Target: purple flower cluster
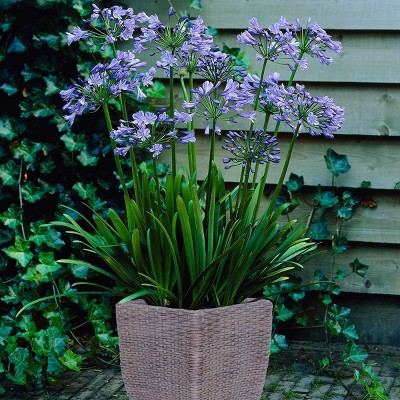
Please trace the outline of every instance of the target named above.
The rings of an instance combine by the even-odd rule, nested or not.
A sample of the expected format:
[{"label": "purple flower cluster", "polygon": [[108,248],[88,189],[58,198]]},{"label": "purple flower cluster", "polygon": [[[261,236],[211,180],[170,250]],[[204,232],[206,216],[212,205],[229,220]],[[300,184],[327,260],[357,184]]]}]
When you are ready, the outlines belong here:
[{"label": "purple flower cluster", "polygon": [[[120,6],[115,6],[108,8],[101,9],[93,3],[93,10],[90,19],[86,21],[89,25],[88,30],[82,30],[78,27],[74,27],[71,33],[67,33],[68,44],[82,40],[88,40],[88,45],[101,45],[103,50],[106,44],[112,44],[119,40],[128,40],[132,39],[135,31],[139,27],[138,23],[143,24],[151,19],[143,12],[134,15],[132,8],[125,9]],[[142,49],[139,42],[138,47],[133,50],[137,52]]]},{"label": "purple flower cluster", "polygon": [[[193,110],[196,114],[204,117],[208,120],[211,119],[216,121],[223,118],[224,119],[234,121],[234,117],[239,116],[252,120],[255,118],[255,111],[243,112],[243,106],[247,104],[243,98],[239,96],[239,82],[235,81],[232,79],[228,79],[223,90],[218,92],[221,82],[213,83],[209,81],[205,81],[200,87],[192,90],[193,94],[193,101],[190,102],[186,101],[183,102],[183,108],[189,110]],[[206,126],[206,135],[209,130],[209,125]],[[216,129],[217,133],[221,133],[217,125]]]},{"label": "purple flower cluster", "polygon": [[135,57],[134,53],[118,51],[116,59],[112,59],[110,63],[103,64],[99,63],[90,71],[89,77],[79,84],[75,84],[60,92],[62,99],[67,102],[62,109],[70,113],[64,118],[72,125],[77,115],[81,115],[86,110],[92,112],[97,110],[101,106],[117,96],[121,93],[128,93],[132,94],[138,99],[142,99],[146,97],[141,87],[151,85],[155,72],[155,68],[150,68],[146,73],[136,73],[138,67],[147,65]]},{"label": "purple flower cluster", "polygon": [[[340,42],[331,40],[333,39],[315,21],[310,25],[311,19],[308,20],[306,27],[302,27],[298,19],[295,24],[290,23],[282,16],[277,23],[271,25],[266,29],[262,28],[255,17],[249,21],[249,28],[237,36],[237,39],[240,43],[252,46],[256,50],[258,60],[269,60],[275,63],[280,55],[286,56],[290,59],[302,69],[306,68],[308,63],[303,54],[307,54],[318,59],[323,64],[331,64],[332,58],[327,55],[327,50],[331,50],[337,53],[342,53],[342,46]],[[291,69],[294,70],[294,65],[288,64]]]},{"label": "purple flower cluster", "polygon": [[344,110],[336,105],[332,99],[326,96],[320,97],[315,97],[306,91],[303,85],[298,84],[294,87],[290,87],[285,90],[282,86],[282,92],[286,92],[283,104],[278,104],[282,112],[278,115],[274,115],[276,120],[285,122],[295,132],[300,133],[305,131],[311,135],[323,135],[328,138],[333,138],[333,134],[339,129],[344,121]]},{"label": "purple flower cluster", "polygon": [[142,28],[142,35],[137,39],[143,43],[155,42],[157,48],[161,53],[161,59],[156,65],[163,69],[168,77],[171,67],[176,71],[184,69],[190,72],[195,72],[200,57],[210,53],[213,43],[213,39],[211,35],[206,34],[207,28],[204,24],[200,16],[191,21],[187,16],[182,17],[174,27],[164,26],[155,16],[151,16],[155,18],[147,26]]},{"label": "purple flower cluster", "polygon": [[250,137],[249,137],[247,132],[234,132],[230,131],[224,141],[223,149],[229,151],[232,155],[229,157],[223,159],[223,163],[230,164],[224,167],[227,169],[238,165],[244,167],[248,165],[258,164],[261,165],[271,162],[277,163],[280,161],[278,143],[275,137],[267,134],[262,130],[255,130]]},{"label": "purple flower cluster", "polygon": [[332,40],[331,36],[327,34],[325,30],[321,28],[321,26],[314,22],[310,25],[312,19],[308,19],[306,28],[301,27],[299,20],[296,21],[296,37],[299,43],[299,49],[303,52],[318,59],[321,64],[329,65],[334,60],[329,56],[327,55],[327,51],[331,50],[339,54],[341,54],[343,50],[341,42]]},{"label": "purple flower cluster", "polygon": [[144,149],[152,153],[152,156],[156,158],[160,155],[163,149],[171,147],[171,142],[175,140],[185,144],[191,142],[195,142],[194,132],[177,130],[175,124],[180,122],[186,124],[192,120],[192,115],[184,112],[175,111],[174,115],[171,119],[163,109],[156,113],[140,111],[132,115],[132,121],[121,121],[121,125],[110,133],[111,138],[115,141],[116,145],[115,153],[124,157],[131,148],[137,148]]},{"label": "purple flower cluster", "polygon": [[277,23],[273,24],[266,29],[262,28],[258,22],[257,18],[252,18],[249,22],[249,28],[237,36],[237,41],[243,44],[252,46],[256,50],[258,60],[265,60],[276,61],[281,54],[288,56],[294,60],[298,58],[300,52],[294,36],[295,26],[287,21],[285,18],[281,17]]}]

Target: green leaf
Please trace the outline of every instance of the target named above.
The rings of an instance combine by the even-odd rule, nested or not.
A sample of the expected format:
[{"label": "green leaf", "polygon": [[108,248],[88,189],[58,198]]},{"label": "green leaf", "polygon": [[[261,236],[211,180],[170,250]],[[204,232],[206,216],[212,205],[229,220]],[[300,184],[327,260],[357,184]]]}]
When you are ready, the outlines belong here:
[{"label": "green leaf", "polygon": [[300,190],[304,185],[304,180],[303,176],[299,176],[293,173],[291,173],[289,177],[289,180],[285,183],[288,190],[292,192],[296,192]]},{"label": "green leaf", "polygon": [[86,265],[80,264],[79,265],[77,260],[77,264],[72,264],[70,267],[72,272],[74,276],[78,278],[84,279],[86,280],[88,276],[89,269]]},{"label": "green leaf", "polygon": [[319,187],[317,192],[314,198],[314,200],[318,202],[321,207],[326,208],[330,208],[337,205],[338,204],[338,200],[334,193],[331,191],[322,191],[320,187]]},{"label": "green leaf", "polygon": [[2,345],[8,342],[8,338],[13,329],[11,326],[3,324],[1,324],[0,327],[0,345]]},{"label": "green leaf", "polygon": [[55,114],[55,109],[49,107],[43,104],[36,104],[37,108],[36,107],[33,111],[32,109],[32,115],[38,118],[43,118],[51,116]]},{"label": "green leaf", "polygon": [[328,239],[330,235],[329,233],[328,224],[326,220],[324,219],[319,220],[321,221],[312,224],[310,229],[309,232],[310,237],[315,240],[321,240]]},{"label": "green leaf", "polygon": [[43,78],[46,84],[46,89],[45,94],[46,96],[50,96],[54,94],[58,94],[60,90],[57,84],[57,77],[53,75],[49,75],[49,76]]},{"label": "green leaf", "polygon": [[30,250],[30,242],[21,238],[18,235],[15,239],[15,244],[5,249],[4,250],[7,255],[11,258],[16,260],[18,263],[24,267],[26,267],[28,263],[32,260],[33,254]]},{"label": "green leaf", "polygon": [[29,182],[23,186],[21,190],[22,195],[24,199],[30,203],[34,203],[37,201],[42,199],[45,194],[50,190],[48,189],[35,186],[32,182]]},{"label": "green leaf", "polygon": [[361,188],[365,189],[370,188],[371,184],[371,182],[369,181],[362,181],[360,185],[360,189]]},{"label": "green leaf", "polygon": [[188,0],[190,7],[196,10],[202,10],[201,0]]},{"label": "green leaf", "polygon": [[63,365],[72,370],[79,372],[80,370],[79,366],[78,366],[81,362],[82,361],[82,357],[81,356],[76,354],[70,350],[67,350],[63,356],[59,357],[58,358],[58,359]]},{"label": "green leaf", "polygon": [[350,324],[343,329],[342,330],[342,334],[345,336],[346,340],[350,340],[348,341],[354,340],[358,340],[359,338],[359,337],[354,324]]},{"label": "green leaf", "polygon": [[347,156],[343,155],[340,155],[330,148],[327,151],[327,155],[324,156],[326,163],[328,171],[332,173],[335,176],[339,176],[339,174],[348,172],[350,170],[351,166],[349,165]]},{"label": "green leaf", "polygon": [[63,141],[67,149],[72,152],[75,151],[79,151],[83,150],[86,146],[86,142],[85,137],[83,134],[76,135],[71,132],[69,132],[63,135],[59,138]]},{"label": "green leaf", "polygon": [[9,356],[9,361],[13,364],[14,364],[16,371],[22,371],[26,370],[29,364],[29,350],[26,348],[17,347]]},{"label": "green leaf", "polygon": [[93,166],[97,165],[99,158],[89,153],[87,149],[85,148],[84,148],[77,157],[77,160],[80,161],[82,165],[86,167],[89,166]]},{"label": "green leaf", "polygon": [[277,319],[281,321],[285,321],[291,318],[294,314],[291,310],[287,309],[285,305],[283,304],[279,305],[278,304],[275,308],[276,318]]},{"label": "green leaf", "polygon": [[149,97],[154,98],[165,98],[166,94],[166,88],[164,84],[157,80],[153,82],[153,85],[152,85],[145,90],[146,95]]},{"label": "green leaf", "polygon": [[9,96],[11,96],[18,92],[18,89],[16,87],[6,83],[4,83],[1,87],[0,85],[0,90],[2,90],[4,92]]},{"label": "green leaf", "polygon": [[40,252],[39,254],[39,258],[40,264],[36,264],[36,269],[38,272],[44,276],[57,272],[61,267],[61,265],[55,262],[54,257],[54,253],[52,252]]},{"label": "green leaf", "polygon": [[96,196],[96,192],[97,190],[95,186],[91,183],[87,184],[84,184],[80,182],[78,182],[73,185],[72,189],[74,189],[83,200],[91,199],[92,198]]},{"label": "green leaf", "polygon": [[43,145],[42,143],[38,143],[32,142],[27,139],[23,139],[18,147],[12,148],[12,152],[14,156],[17,160],[22,158],[25,162],[30,163],[35,161],[37,152],[42,149]]},{"label": "green leaf", "polygon": [[14,229],[21,224],[21,221],[22,209],[12,204],[8,209],[8,210],[0,214],[0,220],[4,225],[10,227],[8,228]]},{"label": "green leaf", "polygon": [[60,36],[47,33],[38,33],[34,35],[33,35],[32,39],[36,48],[40,48],[42,47],[42,43],[46,43],[48,47],[54,50],[59,50],[60,46]]},{"label": "green leaf", "polygon": [[351,361],[359,364],[360,363],[364,361],[368,356],[368,354],[360,348],[353,342],[351,342],[347,347],[347,351],[348,352],[343,355],[343,361],[347,363]]},{"label": "green leaf", "polygon": [[208,26],[207,31],[206,29],[206,34],[214,37],[218,36],[219,33],[217,29],[213,27]]},{"label": "green leaf", "polygon": [[271,345],[270,350],[271,354],[277,353],[288,348],[288,345],[286,341],[286,337],[283,335],[277,334],[275,333],[271,342]]},{"label": "green leaf", "polygon": [[9,186],[13,186],[17,184],[17,179],[14,177],[19,175],[19,168],[13,160],[9,160],[5,165],[0,165],[0,177],[4,185]]},{"label": "green leaf", "polygon": [[40,246],[45,243],[48,247],[54,248],[58,250],[62,248],[65,243],[61,238],[61,233],[57,231],[52,227],[43,225],[43,221],[39,221],[30,224],[30,230],[33,234],[28,239],[33,242],[37,245]]},{"label": "green leaf", "polygon": [[16,137],[17,135],[12,126],[10,119],[6,118],[5,119],[1,118],[0,119],[0,137],[1,137],[9,141],[10,141]]},{"label": "green leaf", "polygon": [[369,267],[369,266],[364,264],[360,262],[358,258],[357,258],[351,263],[350,264],[351,271],[362,277],[365,277],[368,271]]},{"label": "green leaf", "polygon": [[17,36],[15,37],[14,37],[9,46],[7,50],[7,53],[21,53],[25,51],[26,49],[26,47]]},{"label": "green leaf", "polygon": [[339,236],[335,234],[333,237],[333,241],[332,245],[333,253],[337,254],[342,253],[348,250],[349,247],[348,242],[346,238],[342,236]]}]

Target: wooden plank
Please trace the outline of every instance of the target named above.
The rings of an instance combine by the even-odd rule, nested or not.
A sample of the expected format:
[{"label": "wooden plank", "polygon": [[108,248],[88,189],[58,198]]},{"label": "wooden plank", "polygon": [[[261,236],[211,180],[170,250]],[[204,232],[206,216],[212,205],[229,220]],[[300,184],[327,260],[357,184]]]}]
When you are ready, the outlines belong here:
[{"label": "wooden plank", "polygon": [[[297,78],[303,82],[325,82],[386,83],[400,83],[400,75],[397,70],[400,63],[400,33],[391,33],[368,32],[363,34],[352,32],[343,32],[334,35],[334,39],[342,41],[344,48],[344,53],[340,56],[332,53],[334,61],[330,66],[322,65],[315,59],[310,59],[306,70],[298,72]],[[244,46],[236,42],[236,36],[241,31],[221,31],[214,41],[218,45],[226,44],[231,47],[239,47],[248,53],[251,64],[251,70],[261,73],[261,63],[255,60],[255,51],[249,46]],[[291,72],[287,66],[269,64],[268,74],[274,71],[280,72],[282,80],[288,80]],[[149,54],[145,53],[138,57],[152,65],[156,61]],[[164,72],[158,69],[157,78],[165,77]],[[129,43],[125,43],[124,48],[129,49]]]},{"label": "wooden plank", "polygon": [[[291,163],[287,174],[294,172],[305,177],[306,184],[312,186],[320,185],[331,186],[331,177],[326,170],[324,156],[328,147],[333,148],[337,153],[347,155],[352,168],[349,172],[338,177],[335,183],[340,187],[358,188],[362,181],[370,181],[372,189],[387,189],[392,190],[400,179],[399,173],[400,169],[400,140],[394,138],[383,141],[378,138],[356,138],[339,136],[333,140],[329,140],[322,137],[310,137],[304,136],[299,138],[295,146]],[[208,137],[197,134],[197,166],[199,179],[203,179],[207,172],[209,145]],[[225,170],[222,161],[229,153],[222,149],[223,138],[219,137],[217,142],[215,159],[218,166],[223,169],[226,182],[238,182],[240,174],[238,167]],[[179,165],[186,165],[187,153],[185,145],[177,145],[177,161]],[[271,165],[268,182],[277,183],[282,165]],[[288,141],[287,135],[279,135],[279,139],[281,150],[281,158],[285,157]],[[167,149],[163,154],[162,160],[168,163],[170,159],[170,153]]]},{"label": "wooden plank", "polygon": [[[349,241],[360,242],[395,244],[400,243],[400,194],[395,194],[366,190],[363,199],[373,199],[379,205],[375,208],[371,208],[358,206],[352,219],[348,221],[343,222],[341,229],[341,235],[346,237]],[[308,188],[307,192],[301,198],[302,204],[292,212],[290,213],[290,217],[299,220],[305,217],[309,217],[312,208],[309,204],[313,204],[313,198],[314,192],[310,193]],[[336,217],[334,209],[327,211],[324,215],[328,222],[329,226],[329,230],[332,235],[336,232]],[[264,211],[269,202],[265,196],[261,205],[261,211]],[[287,221],[285,215],[283,222]],[[313,216],[318,218],[318,213]],[[305,177],[306,182],[308,177]]]},{"label": "wooden plank", "polygon": [[[245,29],[250,18],[256,15],[260,23],[267,26],[275,22],[283,15],[290,21],[294,21],[298,17],[304,25],[310,16],[325,29],[340,30],[346,29],[351,30],[400,30],[400,3],[396,0],[361,0],[350,2],[343,0],[323,0],[319,1],[311,0],[294,1],[290,0],[274,0],[267,3],[263,0],[238,0],[234,1],[214,0],[202,0],[202,9],[201,13],[207,25],[218,28],[231,29]],[[123,0],[134,8],[135,12],[144,11],[149,14],[158,14],[161,20],[167,20],[168,3],[164,0]],[[187,0],[176,0],[172,3],[177,10],[189,9]],[[191,15],[197,15],[196,10],[190,9]]]},{"label": "wooden plank", "polygon": [[[341,129],[337,132],[337,136],[357,135],[370,136],[400,136],[400,86],[379,85],[367,86],[362,85],[348,84],[344,86],[337,85],[319,84],[306,84],[306,90],[316,96],[327,96],[333,98],[336,104],[345,108],[345,121]],[[249,126],[248,121],[240,118],[237,124],[221,121],[219,124],[223,130],[247,130]],[[177,95],[175,99],[175,105],[179,110],[183,98],[178,96],[181,94],[180,87],[176,86],[175,91]],[[256,128],[261,128],[263,125],[263,117],[261,114],[256,121]],[[168,106],[168,99],[158,100],[157,98],[156,103],[160,106]],[[286,125],[282,123],[280,132],[288,131]],[[206,125],[198,119],[197,127],[203,127]],[[272,129],[272,122],[269,127]]]},{"label": "wooden plank", "polygon": [[[368,272],[365,278],[353,274],[340,282],[340,286],[344,292],[400,295],[400,251],[399,247],[389,246],[378,246],[369,244],[367,245],[354,245],[347,251],[336,256],[334,272],[339,269],[347,272],[351,271],[349,264],[357,257],[360,262],[369,266]],[[333,259],[330,253],[330,249],[326,246],[327,253],[315,259],[303,267],[305,268],[297,274],[302,277],[305,282],[309,282],[313,280],[313,274],[316,269],[321,269],[328,277],[332,275],[332,265]]]}]

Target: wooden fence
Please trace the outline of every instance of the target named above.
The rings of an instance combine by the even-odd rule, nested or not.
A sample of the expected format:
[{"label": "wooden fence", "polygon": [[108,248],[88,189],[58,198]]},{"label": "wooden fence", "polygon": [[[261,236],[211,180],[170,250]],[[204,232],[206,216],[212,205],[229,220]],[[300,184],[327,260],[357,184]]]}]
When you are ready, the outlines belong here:
[{"label": "wooden fence", "polygon": [[[331,177],[327,173],[323,156],[329,146],[338,153],[348,155],[352,170],[336,179],[336,185],[354,191],[364,181],[372,182],[367,196],[377,201],[377,208],[358,208],[353,219],[344,224],[342,233],[350,240],[350,250],[337,256],[336,267],[344,270],[356,258],[371,267],[366,278],[351,276],[341,285],[344,291],[356,293],[391,294],[400,295],[400,193],[395,187],[400,180],[400,3],[396,0],[357,0],[350,2],[342,0],[301,0],[237,0],[233,1],[213,0],[202,0],[203,9],[201,13],[206,24],[220,30],[216,42],[235,46],[236,35],[247,27],[247,21],[255,15],[261,24],[267,26],[274,22],[282,15],[290,21],[298,17],[304,23],[309,16],[327,30],[336,40],[340,40],[344,47],[344,54],[334,57],[334,63],[329,66],[320,66],[317,60],[310,60],[308,69],[298,74],[297,80],[305,83],[308,91],[317,95],[327,95],[334,98],[337,104],[344,107],[346,120],[343,127],[332,141],[318,137],[302,136],[296,145],[289,171],[304,176],[305,183],[310,190],[317,184],[329,185]],[[150,14],[157,13],[162,21],[167,19],[168,2],[160,0],[129,1],[136,12],[143,10]],[[200,177],[205,175],[208,153],[208,140],[199,136],[197,146]],[[317,267],[329,272],[331,262],[329,248],[327,255],[316,260],[304,270],[306,280]],[[238,171],[233,168],[225,172],[226,182],[238,181]],[[173,1],[176,10],[187,9],[187,1]],[[289,71],[282,67],[277,69],[283,80],[288,79]],[[284,156],[288,141],[282,134],[279,138]],[[182,147],[178,149],[178,160],[182,163],[187,152]],[[271,174],[272,182],[276,181],[280,168],[276,166]],[[256,61],[252,62],[251,70],[257,70],[259,66]],[[224,151],[220,149],[215,157],[222,159]],[[246,49],[253,60],[253,52]],[[235,129],[246,128],[238,125]],[[198,14],[191,9],[191,14]]]}]

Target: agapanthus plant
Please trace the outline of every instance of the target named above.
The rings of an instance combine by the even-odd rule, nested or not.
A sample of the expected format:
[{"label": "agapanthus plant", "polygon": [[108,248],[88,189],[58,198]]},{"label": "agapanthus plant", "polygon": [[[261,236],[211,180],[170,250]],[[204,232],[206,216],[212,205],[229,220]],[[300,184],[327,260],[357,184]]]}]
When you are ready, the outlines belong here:
[{"label": "agapanthus plant", "polygon": [[[102,260],[102,264],[94,265],[79,261],[105,276],[105,284],[94,283],[105,291],[108,281],[110,293],[123,297],[122,302],[142,297],[150,304],[192,309],[230,305],[261,294],[264,286],[287,278],[287,272],[302,265],[315,256],[316,244],[305,236],[306,228],[303,223],[291,220],[282,224],[280,217],[289,205],[277,203],[297,137],[304,134],[319,135],[332,138],[343,122],[343,110],[328,97],[316,97],[306,91],[304,86],[294,83],[296,72],[307,67],[306,55],[317,58],[323,65],[332,62],[328,51],[341,52],[341,45],[333,40],[318,24],[309,22],[303,28],[298,20],[292,24],[284,18],[264,29],[255,17],[250,20],[248,29],[238,36],[238,42],[253,47],[262,66],[260,76],[239,69],[229,55],[220,52],[206,32],[202,19],[179,18],[173,10],[169,10],[169,21],[163,22],[156,16],[117,7],[101,10],[94,5],[88,29],[74,28],[69,36],[70,43],[83,40],[112,48],[114,56],[107,64],[98,64],[84,81],[75,84],[60,93],[65,101],[66,119],[71,123],[86,110],[92,112],[102,108],[106,120],[126,206],[125,216],[110,210],[108,219],[94,213],[93,222],[86,218],[83,226],[65,213],[65,219],[53,224],[65,227]],[[151,84],[156,68],[164,70],[169,78],[169,99],[167,108],[154,107],[128,115],[126,96],[140,99],[145,95],[142,88]],[[271,164],[280,164],[278,134],[281,123],[291,137],[279,179],[264,211],[259,212]],[[164,186],[160,183],[157,173],[138,172],[135,151],[144,149],[153,161],[156,172],[160,154],[171,159],[172,168]],[[222,148],[228,152],[222,161],[226,168],[237,168],[239,185],[232,190],[227,190],[215,157],[216,135],[224,136]],[[207,176],[198,175],[195,143],[197,135],[206,135],[210,146]],[[279,73],[271,71],[267,75],[267,66],[286,63],[292,72],[288,83],[281,83]],[[176,146],[188,146],[188,164],[179,169],[176,160]],[[120,158],[130,154],[133,191],[125,184],[128,174]],[[109,111],[109,102],[116,99],[120,102],[121,116],[112,120]],[[116,51],[117,42],[131,39],[131,52]],[[147,67],[140,60],[140,53],[145,51],[153,56],[153,65]],[[234,131],[234,125],[240,118],[248,123],[248,130]],[[230,121],[233,127],[226,135],[220,128],[220,120]],[[182,92],[177,102],[176,86]],[[59,260],[76,264],[77,260]]]}]

